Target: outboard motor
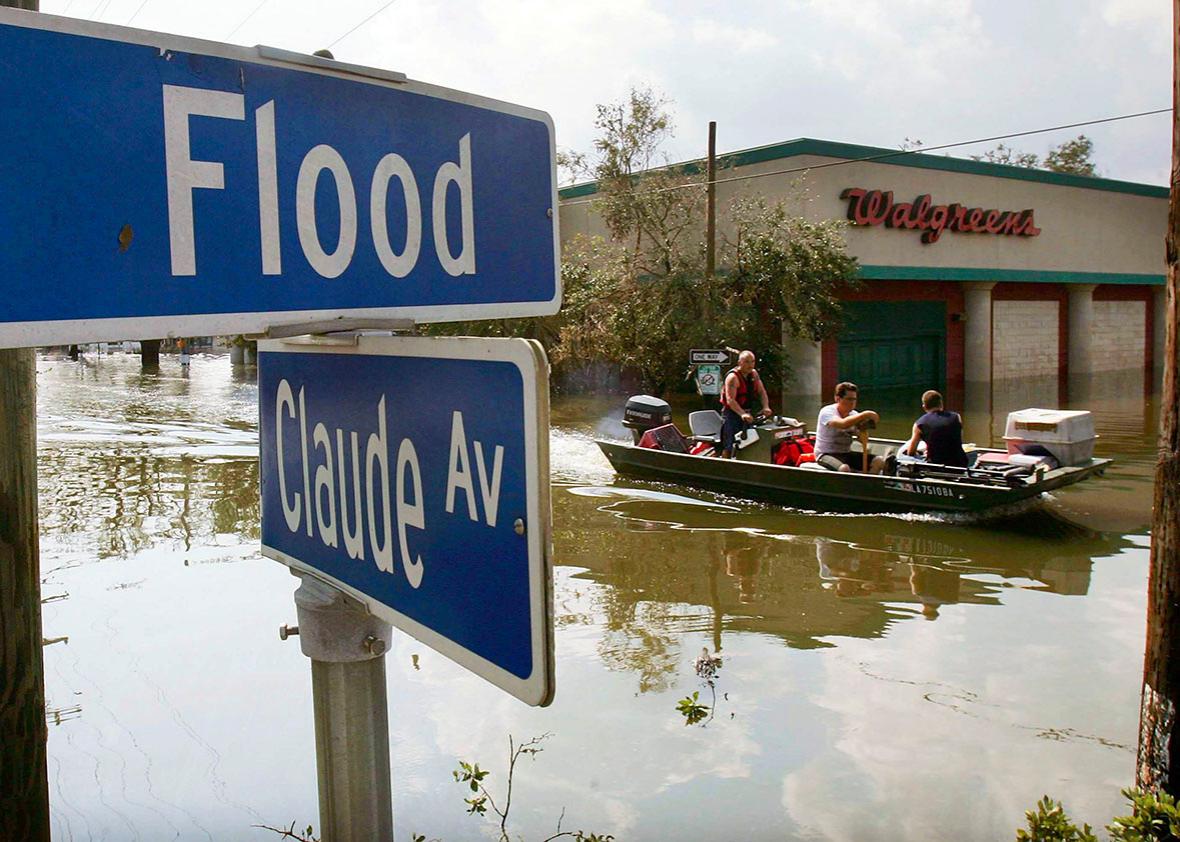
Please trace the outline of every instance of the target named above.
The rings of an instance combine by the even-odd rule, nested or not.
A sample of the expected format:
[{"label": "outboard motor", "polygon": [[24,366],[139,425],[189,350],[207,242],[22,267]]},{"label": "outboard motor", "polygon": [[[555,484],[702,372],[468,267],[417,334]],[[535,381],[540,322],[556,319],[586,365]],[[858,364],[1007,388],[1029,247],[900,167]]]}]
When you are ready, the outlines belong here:
[{"label": "outboard motor", "polygon": [[633,435],[633,443],[638,445],[644,433],[650,429],[672,423],[672,414],[669,404],[664,400],[648,395],[637,395],[629,398],[625,406],[623,426],[631,430]]}]

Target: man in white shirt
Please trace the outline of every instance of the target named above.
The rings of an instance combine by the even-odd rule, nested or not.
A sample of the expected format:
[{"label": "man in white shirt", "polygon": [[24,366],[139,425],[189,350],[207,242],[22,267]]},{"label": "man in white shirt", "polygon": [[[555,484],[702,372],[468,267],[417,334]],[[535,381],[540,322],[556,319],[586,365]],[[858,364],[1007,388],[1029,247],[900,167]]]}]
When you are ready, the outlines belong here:
[{"label": "man in white shirt", "polygon": [[[815,447],[816,461],[828,468],[844,472],[861,470],[863,466],[863,455],[851,451],[854,431],[860,426],[879,423],[879,415],[872,410],[856,411],[858,392],[856,384],[849,382],[841,382],[836,386],[834,403],[821,409],[816,426],[816,443]],[[885,459],[874,455],[870,465],[870,473],[881,473],[885,466]]]}]

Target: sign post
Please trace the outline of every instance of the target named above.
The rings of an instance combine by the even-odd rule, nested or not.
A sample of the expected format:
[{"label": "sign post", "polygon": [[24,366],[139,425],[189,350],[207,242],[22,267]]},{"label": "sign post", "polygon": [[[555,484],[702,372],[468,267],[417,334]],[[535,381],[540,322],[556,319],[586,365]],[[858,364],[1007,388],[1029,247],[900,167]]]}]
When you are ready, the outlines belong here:
[{"label": "sign post", "polygon": [[[5,500],[0,531],[0,624],[6,643],[0,650],[0,701],[0,733],[4,734],[3,767],[4,786],[0,787],[0,838],[49,842],[50,820],[47,774],[47,727],[45,716],[36,468],[36,358],[32,348],[0,349],[0,499]],[[36,142],[13,140],[6,142],[11,154],[32,156],[40,153]],[[37,0],[0,0],[0,7],[11,6],[37,11]],[[33,65],[21,69],[35,73]]]}]

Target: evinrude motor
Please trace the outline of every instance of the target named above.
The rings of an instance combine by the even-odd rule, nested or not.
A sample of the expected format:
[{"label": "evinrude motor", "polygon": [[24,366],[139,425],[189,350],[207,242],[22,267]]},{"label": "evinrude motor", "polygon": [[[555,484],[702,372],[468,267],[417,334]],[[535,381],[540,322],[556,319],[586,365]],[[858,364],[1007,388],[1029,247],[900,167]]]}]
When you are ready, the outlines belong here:
[{"label": "evinrude motor", "polygon": [[669,404],[664,400],[648,395],[637,395],[629,398],[625,406],[623,426],[631,430],[633,435],[633,443],[637,445],[646,431],[653,428],[666,425],[672,423],[672,414]]}]

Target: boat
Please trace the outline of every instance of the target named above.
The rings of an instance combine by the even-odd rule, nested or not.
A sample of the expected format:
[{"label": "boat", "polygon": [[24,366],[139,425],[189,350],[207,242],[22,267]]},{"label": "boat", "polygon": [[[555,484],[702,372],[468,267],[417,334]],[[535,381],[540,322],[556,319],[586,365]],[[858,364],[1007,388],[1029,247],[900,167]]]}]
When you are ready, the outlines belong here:
[{"label": "boat", "polygon": [[[658,398],[642,395],[629,398],[622,423],[632,431],[633,442],[595,440],[617,473],[643,479],[675,483],[757,501],[810,510],[849,512],[921,512],[978,513],[1012,506],[1103,473],[1114,460],[1092,457],[1093,436],[1089,413],[1023,409],[1009,417],[1008,449],[971,448],[968,468],[933,465],[898,454],[905,441],[868,436],[863,430],[853,449],[886,458],[889,468],[882,474],[831,471],[816,463],[778,464],[782,444],[814,442],[814,435],[792,418],[773,417],[751,427],[739,438],[732,460],[714,457],[722,417],[713,409],[689,414],[690,435],[683,435],[672,422],[670,406]],[[1077,421],[1088,422],[1089,438],[1057,434],[1078,428]],[[1057,460],[1054,451],[1069,457]],[[1053,439],[1070,438],[1062,444]]]}]

